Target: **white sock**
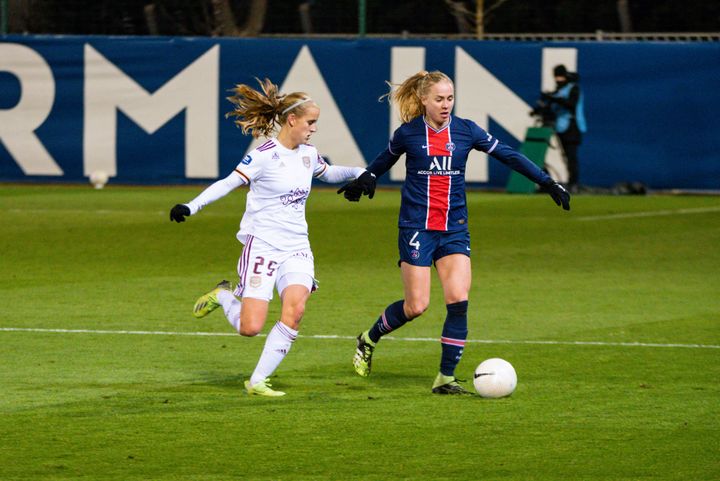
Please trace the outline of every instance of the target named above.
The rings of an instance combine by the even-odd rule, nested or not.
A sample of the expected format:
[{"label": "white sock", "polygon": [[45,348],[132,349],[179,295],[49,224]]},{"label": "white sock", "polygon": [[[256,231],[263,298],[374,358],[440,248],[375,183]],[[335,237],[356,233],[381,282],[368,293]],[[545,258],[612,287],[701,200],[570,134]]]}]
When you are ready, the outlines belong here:
[{"label": "white sock", "polygon": [[264,348],[257,365],[250,379],[250,385],[253,386],[269,377],[276,369],[289,351],[299,332],[278,321],[267,336],[266,342]]},{"label": "white sock", "polygon": [[220,290],[217,295],[217,299],[221,304],[228,322],[232,325],[236,332],[239,332],[240,328],[240,319],[241,303],[230,291],[224,290]]}]

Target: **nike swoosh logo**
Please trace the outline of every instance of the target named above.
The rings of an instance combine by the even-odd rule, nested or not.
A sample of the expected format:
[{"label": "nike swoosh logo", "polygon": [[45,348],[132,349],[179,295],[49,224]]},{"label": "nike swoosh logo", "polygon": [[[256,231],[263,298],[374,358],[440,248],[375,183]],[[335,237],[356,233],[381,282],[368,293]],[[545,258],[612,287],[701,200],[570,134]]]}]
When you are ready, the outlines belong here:
[{"label": "nike swoosh logo", "polygon": [[421,148],[426,149],[429,147],[431,147],[431,144],[427,144],[429,145],[422,145]]}]

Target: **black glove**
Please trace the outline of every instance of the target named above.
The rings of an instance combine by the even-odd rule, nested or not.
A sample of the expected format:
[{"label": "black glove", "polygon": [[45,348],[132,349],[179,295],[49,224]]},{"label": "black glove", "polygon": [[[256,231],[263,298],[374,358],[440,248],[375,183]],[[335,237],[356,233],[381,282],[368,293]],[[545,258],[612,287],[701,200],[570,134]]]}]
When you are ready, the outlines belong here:
[{"label": "black glove", "polygon": [[545,101],[548,102],[552,102],[554,99],[552,93],[548,92],[542,92],[540,98]]},{"label": "black glove", "polygon": [[342,186],[337,192],[338,194],[343,193],[346,199],[350,201],[357,202],[363,194],[368,196],[369,199],[373,199],[376,186],[376,179],[375,175],[367,171],[365,171],[356,179]]},{"label": "black glove", "polygon": [[349,201],[354,202],[358,202],[361,197],[363,192],[363,188],[358,184],[357,180],[354,180],[342,186],[337,192],[338,194],[343,193],[345,198]]},{"label": "black glove", "polygon": [[562,205],[564,210],[570,210],[570,194],[562,185],[555,181],[551,181],[553,182],[545,185],[546,190],[558,206]]},{"label": "black glove", "polygon": [[188,206],[183,204],[177,204],[170,210],[170,220],[179,223],[184,222],[186,216],[190,216],[191,212]]}]

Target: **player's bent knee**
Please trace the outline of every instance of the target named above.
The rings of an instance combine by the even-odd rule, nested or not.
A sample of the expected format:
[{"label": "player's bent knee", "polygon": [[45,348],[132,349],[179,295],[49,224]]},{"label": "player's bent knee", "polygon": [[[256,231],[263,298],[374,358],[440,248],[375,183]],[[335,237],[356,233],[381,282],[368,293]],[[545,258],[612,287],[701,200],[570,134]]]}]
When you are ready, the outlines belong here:
[{"label": "player's bent knee", "polygon": [[261,322],[250,320],[245,320],[245,322],[241,322],[239,332],[240,335],[247,337],[253,337],[258,335],[261,331],[265,322]]},{"label": "player's bent knee", "polygon": [[260,329],[252,328],[245,327],[241,326],[239,332],[240,335],[246,337],[252,337],[256,336],[260,333]]},{"label": "player's bent knee", "polygon": [[404,308],[405,314],[410,320],[420,316],[426,311],[430,303],[426,301],[413,301],[411,302],[405,301]]},{"label": "player's bent knee", "polygon": [[241,336],[248,337],[253,337],[257,336],[260,332],[262,330],[258,329],[244,328],[241,326],[239,333]]}]

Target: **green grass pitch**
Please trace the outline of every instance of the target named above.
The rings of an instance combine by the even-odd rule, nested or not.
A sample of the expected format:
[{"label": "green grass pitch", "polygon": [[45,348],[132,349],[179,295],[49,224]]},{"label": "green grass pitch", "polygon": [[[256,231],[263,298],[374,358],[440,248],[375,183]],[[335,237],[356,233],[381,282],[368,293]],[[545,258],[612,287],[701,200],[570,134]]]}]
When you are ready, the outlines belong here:
[{"label": "green grass pitch", "polygon": [[[320,290],[310,298],[299,338],[272,382],[289,395],[281,399],[251,398],[243,392],[242,381],[251,374],[265,339],[234,336],[220,311],[199,322],[190,315],[194,300],[224,277],[233,280],[241,247],[234,237],[244,206],[245,191],[235,192],[179,226],[167,220],[170,206],[193,198],[203,187],[158,188],[0,185],[1,216],[0,257],[0,480],[503,480],[718,480],[720,471],[720,198],[699,196],[573,197],[571,213],[560,210],[545,196],[518,196],[473,192],[468,194],[473,253],[473,284],[470,296],[470,339],[457,375],[470,380],[476,364],[489,357],[502,357],[514,364],[520,378],[515,394],[502,400],[432,396],[429,387],[438,368],[444,305],[435,274],[430,310],[378,345],[371,377],[362,380],[352,372],[353,337],[368,326],[386,305],[402,297],[396,249],[398,190],[379,191],[374,200],[350,205],[330,190],[317,189],[308,202],[308,219]],[[278,299],[273,302],[265,333],[278,313]]]}]

